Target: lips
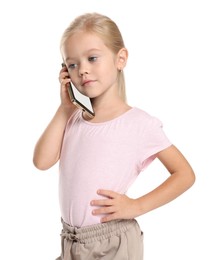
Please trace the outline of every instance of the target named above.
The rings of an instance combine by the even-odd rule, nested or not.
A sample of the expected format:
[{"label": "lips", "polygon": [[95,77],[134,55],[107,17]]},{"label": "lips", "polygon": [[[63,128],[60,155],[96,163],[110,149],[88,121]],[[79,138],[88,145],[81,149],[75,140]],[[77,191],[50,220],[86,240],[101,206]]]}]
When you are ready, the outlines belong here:
[{"label": "lips", "polygon": [[92,82],[94,82],[94,80],[84,80],[81,85],[84,86],[90,84]]}]

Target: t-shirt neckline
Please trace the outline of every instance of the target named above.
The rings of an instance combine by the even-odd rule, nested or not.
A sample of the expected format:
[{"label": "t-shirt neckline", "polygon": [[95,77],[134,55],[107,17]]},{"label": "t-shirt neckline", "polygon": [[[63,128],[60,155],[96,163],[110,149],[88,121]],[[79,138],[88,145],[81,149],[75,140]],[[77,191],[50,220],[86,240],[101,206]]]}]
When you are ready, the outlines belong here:
[{"label": "t-shirt neckline", "polygon": [[129,114],[137,108],[133,107],[132,107],[120,115],[112,119],[106,121],[100,122],[92,122],[88,121],[83,118],[83,113],[80,113],[80,117],[81,121],[83,121],[85,124],[97,126],[95,125],[103,125],[111,123],[120,119],[124,117]]}]

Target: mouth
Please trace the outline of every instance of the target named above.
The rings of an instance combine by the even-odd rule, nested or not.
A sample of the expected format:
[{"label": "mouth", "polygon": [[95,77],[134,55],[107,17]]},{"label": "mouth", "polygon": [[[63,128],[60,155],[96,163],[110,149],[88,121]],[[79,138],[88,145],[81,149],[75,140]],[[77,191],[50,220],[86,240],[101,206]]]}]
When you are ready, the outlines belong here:
[{"label": "mouth", "polygon": [[96,81],[94,80],[86,80],[82,82],[81,86],[85,86],[89,85],[94,82]]}]

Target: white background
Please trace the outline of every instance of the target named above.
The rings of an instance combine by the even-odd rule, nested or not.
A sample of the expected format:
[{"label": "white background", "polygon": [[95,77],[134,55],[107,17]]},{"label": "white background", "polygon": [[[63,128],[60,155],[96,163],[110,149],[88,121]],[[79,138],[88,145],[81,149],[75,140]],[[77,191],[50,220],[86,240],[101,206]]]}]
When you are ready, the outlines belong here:
[{"label": "white background", "polygon": [[[1,259],[8,260],[20,259],[25,260],[53,260],[60,254],[60,214],[58,202],[58,164],[44,172],[38,171],[32,164],[33,151],[35,143],[53,115],[59,103],[59,90],[58,73],[60,69],[61,59],[59,48],[60,38],[63,31],[76,16],[86,12],[97,11],[109,16],[118,24],[129,52],[128,66],[125,70],[128,100],[130,105],[139,107],[156,116],[163,122],[165,131],[169,138],[184,154],[190,162],[196,173],[196,182],[192,188],[172,202],[137,219],[145,234],[145,260],[184,260],[208,259],[217,260],[221,259],[220,241],[221,237],[221,213],[220,164],[221,126],[220,122],[221,56],[221,15],[220,1],[189,0],[183,1],[172,0],[130,1],[111,0],[49,1],[7,0],[0,3],[0,117],[1,121],[0,134],[0,172],[1,176],[0,189],[0,213]],[[133,197],[137,197],[149,191],[158,185],[167,177],[167,173],[157,160],[138,177],[128,194]]]}]

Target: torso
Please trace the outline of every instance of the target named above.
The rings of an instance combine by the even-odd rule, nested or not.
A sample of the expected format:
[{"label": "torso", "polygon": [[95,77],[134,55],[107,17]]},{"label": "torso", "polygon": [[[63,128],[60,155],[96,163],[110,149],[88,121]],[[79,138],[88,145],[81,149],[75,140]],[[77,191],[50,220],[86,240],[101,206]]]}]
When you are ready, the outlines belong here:
[{"label": "torso", "polygon": [[143,167],[143,161],[148,157],[152,158],[148,163],[155,159],[151,155],[166,147],[170,144],[168,140],[164,135],[158,121],[143,111],[136,108],[129,108],[119,115],[111,113],[112,119],[108,121],[106,116],[104,123],[100,117],[99,122],[85,120],[80,111],[76,112],[69,121],[66,128],[60,160],[60,181],[59,185],[60,191],[60,198],[61,214],[64,221],[70,225],[81,227],[100,223],[101,216],[96,216],[92,215],[93,208],[90,204],[91,200],[100,198],[97,194],[98,189],[105,189],[112,190],[119,193],[124,194],[136,178]]}]

